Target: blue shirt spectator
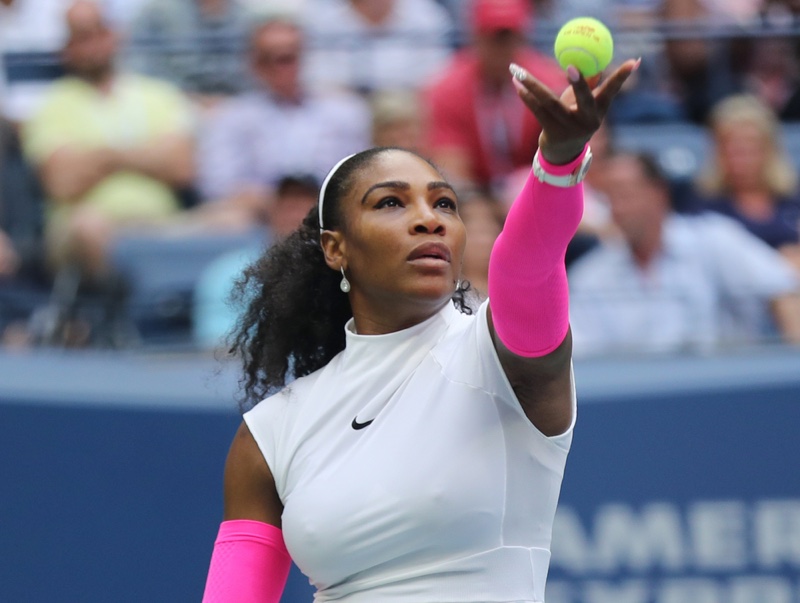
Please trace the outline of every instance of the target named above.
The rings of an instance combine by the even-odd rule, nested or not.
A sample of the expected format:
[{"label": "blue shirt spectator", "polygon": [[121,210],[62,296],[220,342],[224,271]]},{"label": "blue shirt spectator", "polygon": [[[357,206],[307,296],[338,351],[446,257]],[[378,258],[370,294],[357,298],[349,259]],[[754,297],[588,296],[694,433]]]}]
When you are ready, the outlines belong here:
[{"label": "blue shirt spectator", "polygon": [[653,163],[640,156],[621,154],[608,160],[606,182],[612,217],[621,234],[619,239],[605,240],[570,267],[571,318],[576,354],[704,351],[726,345],[755,343],[777,334],[790,341],[800,341],[800,281],[790,265],[775,251],[726,217],[713,214],[678,216],[670,208],[668,185]]},{"label": "blue shirt spectator", "polygon": [[199,183],[202,194],[208,200],[241,209],[250,224],[253,219],[263,219],[271,185],[286,173],[302,172],[311,174],[321,180],[333,164],[343,156],[362,150],[370,145],[371,114],[368,106],[360,97],[343,92],[313,93],[303,86],[301,79],[303,59],[303,32],[298,24],[284,17],[274,17],[257,25],[252,34],[249,55],[250,67],[259,88],[227,101],[207,121],[201,136],[199,154]]}]

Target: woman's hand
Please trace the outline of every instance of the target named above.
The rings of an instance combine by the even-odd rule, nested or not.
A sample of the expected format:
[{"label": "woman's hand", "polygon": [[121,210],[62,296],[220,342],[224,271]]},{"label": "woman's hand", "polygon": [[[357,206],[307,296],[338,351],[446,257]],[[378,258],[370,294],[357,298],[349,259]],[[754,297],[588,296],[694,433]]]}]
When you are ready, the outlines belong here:
[{"label": "woman's hand", "polygon": [[539,143],[540,150],[545,159],[552,164],[565,164],[576,158],[602,122],[614,98],[632,72],[638,68],[640,60],[628,60],[593,90],[589,82],[572,66],[566,71],[571,84],[559,98],[552,91],[522,68],[512,63],[510,67],[519,96],[536,117],[542,127]]}]

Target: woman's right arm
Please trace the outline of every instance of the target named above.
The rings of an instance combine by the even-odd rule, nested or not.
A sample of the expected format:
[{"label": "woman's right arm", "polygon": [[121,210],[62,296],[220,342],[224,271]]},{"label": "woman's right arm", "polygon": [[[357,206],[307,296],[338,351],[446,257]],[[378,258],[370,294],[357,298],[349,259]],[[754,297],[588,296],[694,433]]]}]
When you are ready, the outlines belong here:
[{"label": "woman's right arm", "polygon": [[284,543],[281,528],[282,507],[273,476],[250,431],[243,421],[235,436],[226,461],[224,481],[224,516],[214,548],[202,603],[279,603],[291,565],[291,559]]},{"label": "woman's right arm", "polygon": [[283,507],[279,497],[273,476],[257,444],[245,422],[243,420],[234,438],[226,462],[224,477],[224,520],[249,519],[263,522],[280,529]]}]

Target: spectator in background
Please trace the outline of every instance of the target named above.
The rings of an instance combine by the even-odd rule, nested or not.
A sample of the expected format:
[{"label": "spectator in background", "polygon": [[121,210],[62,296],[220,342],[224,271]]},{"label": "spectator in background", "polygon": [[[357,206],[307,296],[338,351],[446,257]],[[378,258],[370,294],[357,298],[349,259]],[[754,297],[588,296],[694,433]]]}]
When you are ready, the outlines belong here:
[{"label": "spectator in background", "polygon": [[27,156],[38,168],[49,200],[45,237],[50,265],[55,268],[75,263],[90,277],[101,278],[108,272],[108,248],[123,229],[165,223],[181,210],[177,189],[192,185],[194,172],[190,109],[184,96],[169,84],[144,77],[124,74],[116,71],[117,37],[107,24],[98,5],[87,0],[78,0],[67,10],[66,19],[69,35],[63,54],[70,75],[54,82],[42,107],[25,126],[23,138]]},{"label": "spectator in background", "polygon": [[740,89],[757,97],[771,109],[783,121],[800,121],[800,62],[798,58],[799,47],[796,38],[769,36],[763,36],[745,40],[743,71],[740,77]]},{"label": "spectator in background", "polygon": [[495,242],[502,229],[505,216],[502,206],[493,198],[485,194],[476,191],[464,196],[459,206],[459,214],[464,224],[467,234],[467,240],[462,262],[462,276],[464,280],[469,282],[475,294],[482,300],[488,298],[488,276],[490,255]]},{"label": "spectator in background", "polygon": [[243,91],[248,80],[243,58],[244,52],[243,43],[249,30],[249,13],[238,0],[148,0],[131,25],[127,65],[130,69],[169,81],[179,87],[205,108],[215,105],[220,99]]},{"label": "spectator in background", "polygon": [[[13,319],[10,315],[9,304],[7,298],[11,289],[15,286],[14,278],[21,264],[21,258],[8,231],[9,212],[7,205],[7,195],[8,167],[7,156],[13,134],[13,129],[10,123],[0,115],[0,345],[4,344],[6,339],[6,330]],[[9,5],[12,0],[0,0],[3,5]],[[0,52],[0,68],[2,68],[2,52]]]},{"label": "spectator in background", "polygon": [[608,160],[613,156],[613,133],[608,122],[604,122],[595,133],[590,141],[593,155],[592,165],[593,169],[588,172],[584,181],[585,208],[579,229],[579,233],[591,234],[599,238],[611,236],[615,232],[611,218],[606,192],[606,168]]},{"label": "spectator in background", "polygon": [[[217,259],[208,266],[199,280],[195,289],[193,315],[193,330],[195,343],[203,349],[212,349],[218,347],[236,323],[241,308],[233,307],[230,300],[236,281],[241,278],[245,267],[259,258],[263,250],[258,248],[246,248],[227,253]],[[270,233],[274,239],[283,239],[298,227],[311,209],[316,205],[319,188],[317,180],[312,176],[304,174],[289,174],[280,178],[275,187],[275,194],[268,206]]]},{"label": "spectator in background", "polygon": [[407,149],[423,155],[427,155],[427,150],[424,146],[425,142],[423,137],[421,108],[418,95],[413,92],[405,90],[387,90],[374,93],[370,99],[372,118],[372,142],[374,146],[383,147],[395,147]]},{"label": "spectator in background", "polygon": [[[707,207],[733,218],[745,226],[751,233],[796,261],[800,247],[800,201],[797,170],[783,149],[780,139],[780,126],[773,111],[756,97],[748,95],[737,95],[724,100],[713,109],[709,120],[714,144],[714,152],[709,163],[698,177],[697,188]],[[797,266],[800,275],[800,261]]]},{"label": "spectator in background", "polygon": [[15,125],[0,116],[0,278],[14,278],[17,285],[21,279],[39,283],[42,279],[42,205],[41,192],[37,177],[33,169],[23,158],[17,129]]},{"label": "spectator in background", "polygon": [[109,22],[117,31],[124,32],[128,32],[134,19],[139,13],[142,6],[149,0],[102,0],[104,12]]},{"label": "spectator in background", "polygon": [[606,241],[577,261],[570,269],[571,319],[576,354],[621,353],[703,351],[726,345],[755,343],[774,333],[793,343],[800,343],[800,280],[788,263],[777,253],[733,221],[717,214],[677,215],[671,209],[669,185],[653,161],[642,155],[619,154],[608,161],[606,181],[612,216],[623,237]]},{"label": "spectator in background", "polygon": [[307,14],[309,5],[317,0],[240,0],[248,9],[251,13],[257,15],[276,14],[276,13],[293,15],[296,18],[301,19]]},{"label": "spectator in background", "polygon": [[[67,35],[64,19],[64,13],[72,0],[4,0],[0,5],[0,110],[6,118],[16,123],[21,123],[30,117],[40,106],[50,82],[48,78],[51,74],[59,72],[59,66],[45,53],[57,53],[63,45]],[[7,77],[4,53],[40,53],[37,64],[19,64],[14,78]]]},{"label": "spectator in background", "polygon": [[301,73],[304,56],[304,35],[299,24],[288,16],[272,16],[255,25],[250,36],[249,61],[258,89],[225,102],[206,122],[199,150],[200,187],[207,206],[216,207],[221,211],[238,215],[242,223],[248,226],[268,219],[266,209],[272,186],[283,174],[301,172],[310,174],[321,180],[331,165],[343,156],[367,148],[370,140],[370,114],[368,105],[360,98],[342,91],[313,93],[302,84]]},{"label": "spectator in background", "polygon": [[0,117],[0,345],[15,347],[27,347],[33,341],[29,324],[35,309],[48,301],[48,279],[44,273],[42,235],[43,207],[41,188],[35,171],[23,158],[16,125]]},{"label": "spectator in background", "polygon": [[541,128],[533,115],[520,104],[508,73],[508,65],[514,61],[559,94],[567,86],[566,76],[553,59],[526,47],[525,32],[531,15],[525,0],[475,0],[471,21],[473,37],[470,45],[458,53],[425,90],[426,125],[433,159],[443,170],[450,181],[461,186],[474,186],[490,190],[499,196],[505,179],[518,168],[530,165],[537,148]]},{"label": "spectator in background", "polygon": [[7,190],[6,185],[9,176],[8,171],[7,155],[12,143],[13,131],[11,125],[5,120],[0,117],[0,284],[15,275],[20,265],[20,257],[14,245],[11,236],[7,233],[9,220],[6,194]]},{"label": "spectator in background", "polygon": [[387,88],[417,88],[430,76],[442,67],[448,59],[453,26],[447,11],[434,0],[316,0],[308,5],[307,20],[309,37],[316,42],[310,57],[310,81],[321,87],[337,86],[365,93]]},{"label": "spectator in background", "polygon": [[669,69],[670,80],[689,120],[697,123],[704,124],[712,106],[725,97],[741,90],[741,74],[744,66],[749,63],[747,42],[739,38],[715,35],[721,28],[753,23],[758,17],[763,0],[663,0],[660,12],[661,20],[685,30],[687,25],[695,24],[696,37],[674,36],[667,39],[664,49]]}]

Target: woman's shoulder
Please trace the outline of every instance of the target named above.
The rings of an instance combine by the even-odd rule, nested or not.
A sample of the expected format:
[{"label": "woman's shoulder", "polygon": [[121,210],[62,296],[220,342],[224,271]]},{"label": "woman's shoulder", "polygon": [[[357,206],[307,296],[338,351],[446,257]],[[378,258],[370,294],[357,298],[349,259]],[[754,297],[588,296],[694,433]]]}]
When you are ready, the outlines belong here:
[{"label": "woman's shoulder", "polygon": [[488,328],[487,315],[489,300],[484,300],[468,313],[453,308],[450,313],[447,334],[433,347],[432,354],[447,376],[452,379],[454,374],[460,375],[455,380],[473,383],[473,379],[480,379],[482,372],[476,368],[486,356],[494,353]]},{"label": "woman's shoulder", "polygon": [[462,301],[458,303],[450,301],[446,310],[447,330],[443,341],[462,335],[466,329],[473,325],[475,318],[482,312],[481,307],[487,302],[480,298],[470,290],[466,292]]},{"label": "woman's shoulder", "polygon": [[294,380],[287,384],[283,388],[261,400],[245,413],[245,419],[261,421],[266,420],[273,422],[290,413],[295,412],[304,405],[308,403],[310,393],[325,367]]}]

